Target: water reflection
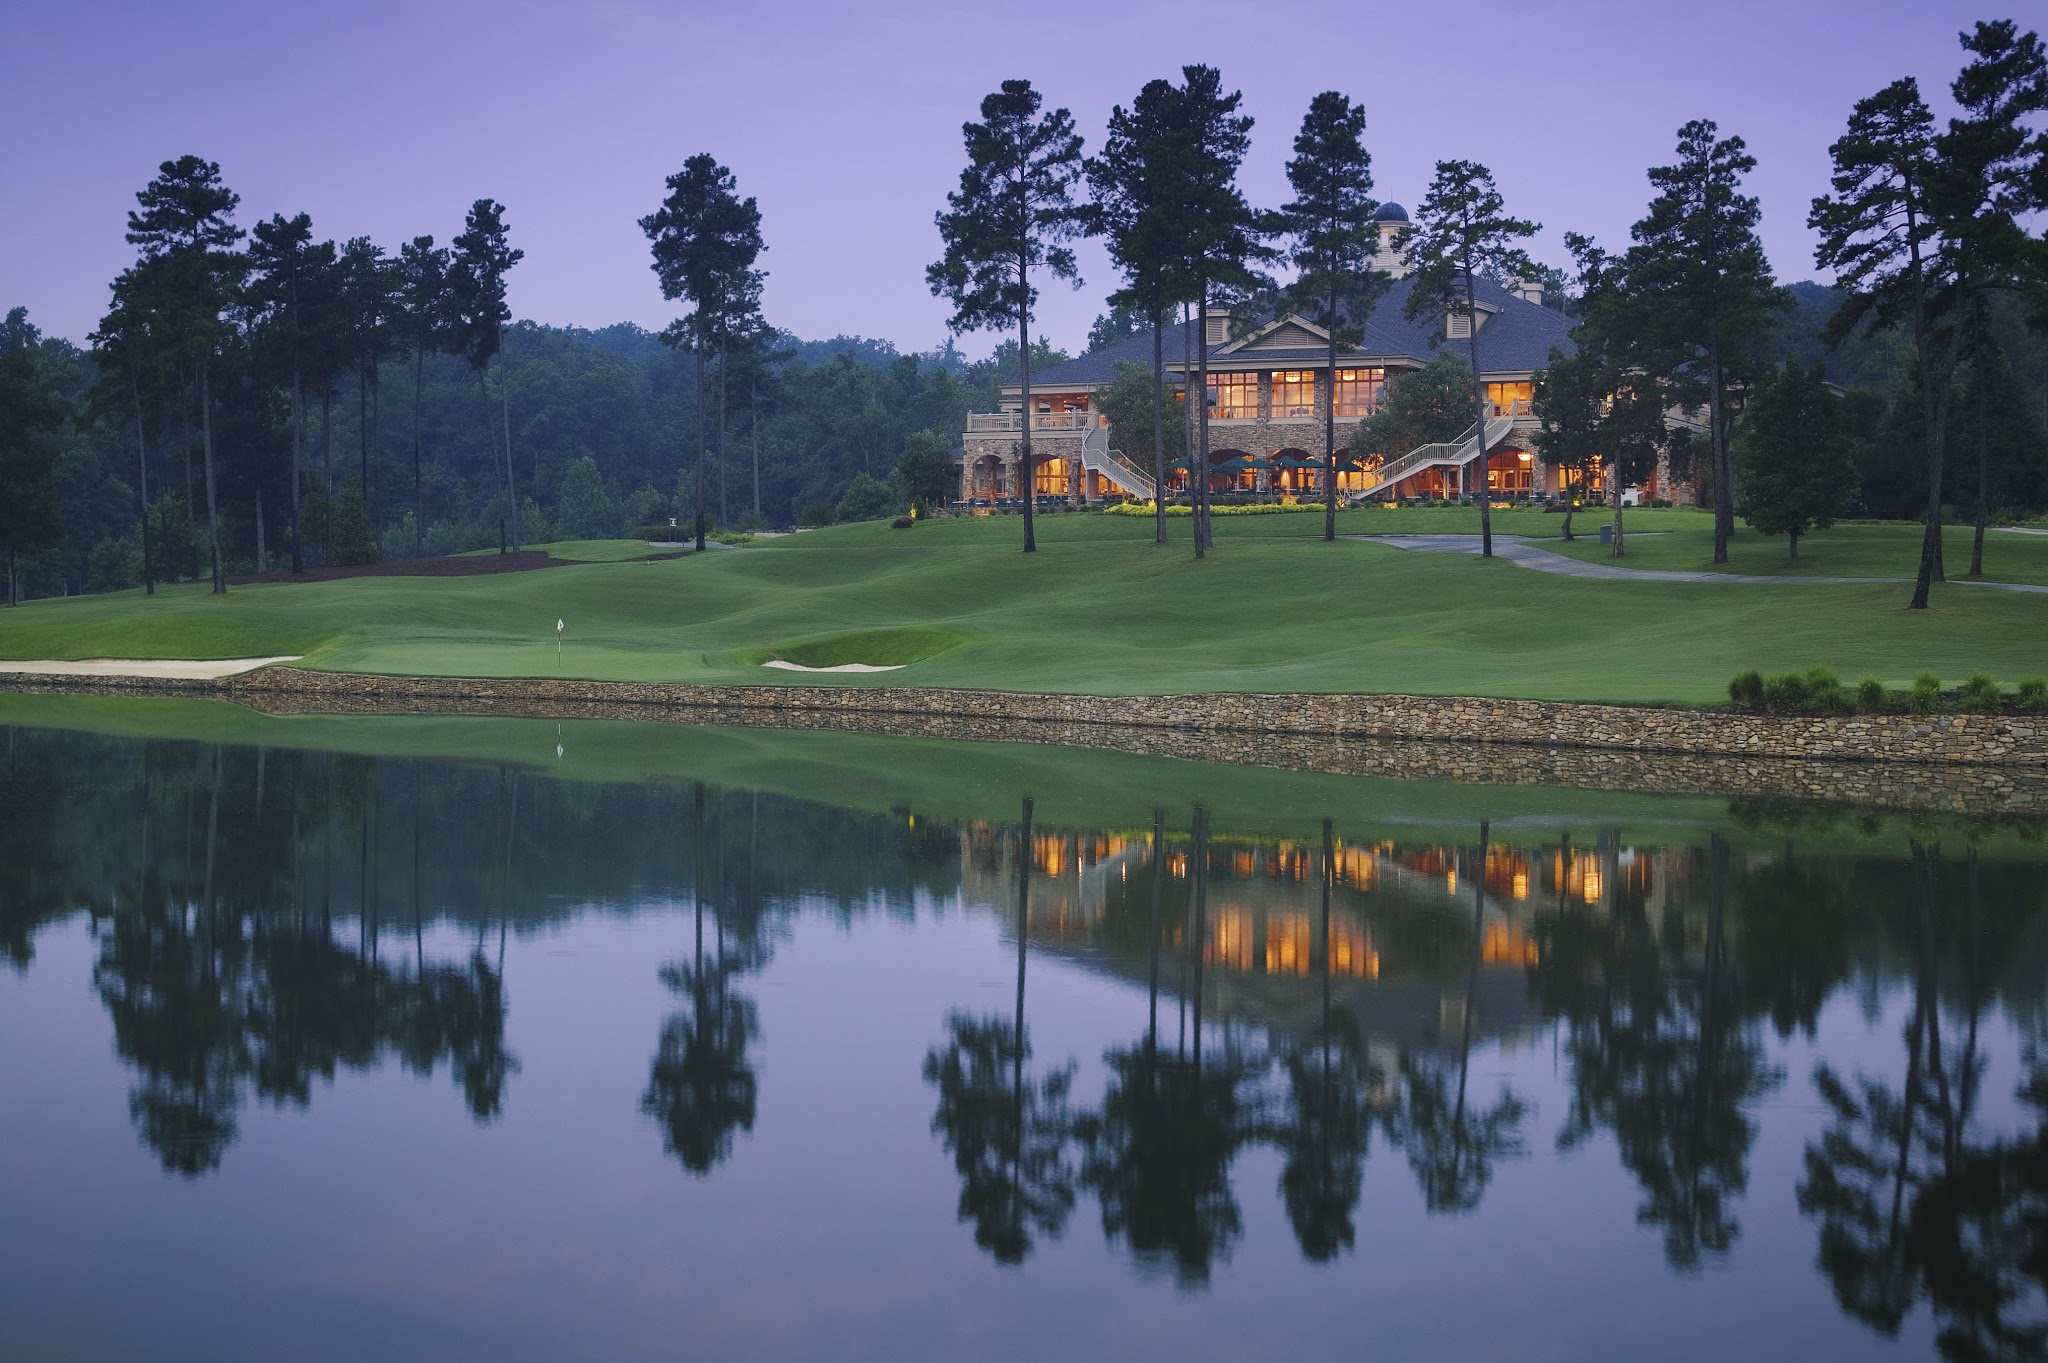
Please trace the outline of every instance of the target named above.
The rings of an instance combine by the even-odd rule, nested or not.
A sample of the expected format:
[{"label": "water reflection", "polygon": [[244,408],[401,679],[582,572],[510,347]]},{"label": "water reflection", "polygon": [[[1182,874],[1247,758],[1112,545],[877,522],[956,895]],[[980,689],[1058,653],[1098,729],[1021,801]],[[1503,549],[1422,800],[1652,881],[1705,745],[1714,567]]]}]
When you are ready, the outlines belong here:
[{"label": "water reflection", "polygon": [[[1641,1234],[1677,1275],[1696,1281],[1740,1263],[1776,1210],[1844,1315],[1875,1337],[1904,1337],[1917,1316],[1947,1358],[2048,1357],[2047,879],[2039,850],[2000,828],[1841,829],[1749,808],[1713,827],[1634,837],[1583,820],[1575,830],[1487,820],[1348,827],[1339,810],[1283,836],[1242,834],[1194,800],[1124,823],[1050,825],[1032,797],[994,818],[849,810],[712,784],[572,785],[501,767],[20,732],[0,773],[0,952],[18,974],[37,969],[37,942],[67,919],[89,935],[91,984],[123,1069],[133,1133],[168,1173],[201,1181],[227,1166],[252,1105],[310,1111],[321,1087],[388,1066],[452,1086],[475,1124],[517,1126],[522,1068],[507,1040],[513,1002],[550,966],[515,945],[544,928],[599,915],[664,917],[687,930],[682,946],[634,966],[664,997],[634,1023],[633,1083],[614,1104],[674,1185],[730,1179],[736,1151],[774,1128],[769,1045],[818,1019],[773,991],[779,943],[883,923],[912,932],[964,916],[1001,940],[1002,1001],[978,1007],[972,979],[938,980],[917,1051],[876,1056],[876,1073],[922,1079],[920,1107],[889,1114],[905,1133],[927,1130],[958,1221],[951,1242],[1013,1268],[1083,1240],[1190,1294],[1253,1254],[1260,1211],[1284,1220],[1297,1259],[1328,1265],[1366,1253],[1390,1206],[1491,1228],[1496,1190],[1512,1185],[1577,1235]],[[1530,1191],[1568,1159],[1600,1165],[1620,1197],[1579,1210]],[[1774,1125],[1801,1154],[1796,1186],[1752,1187],[1752,1162]],[[1070,1016],[1077,979],[1104,1011]]]}]

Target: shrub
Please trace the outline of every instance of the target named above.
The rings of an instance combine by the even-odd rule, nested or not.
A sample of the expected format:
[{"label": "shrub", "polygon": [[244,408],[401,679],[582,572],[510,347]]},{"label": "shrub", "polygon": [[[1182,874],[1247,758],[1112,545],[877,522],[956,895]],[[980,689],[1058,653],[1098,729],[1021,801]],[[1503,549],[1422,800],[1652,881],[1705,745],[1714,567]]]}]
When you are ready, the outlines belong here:
[{"label": "shrub", "polygon": [[906,530],[912,528],[915,523],[914,518],[908,515],[903,515],[895,518],[891,523],[891,529]]},{"label": "shrub", "polygon": [[1866,713],[1883,713],[1888,707],[1888,695],[1882,683],[1877,678],[1866,678],[1857,686],[1856,699],[1857,708]]},{"label": "shrub", "polygon": [[1985,713],[1995,713],[2003,710],[2003,695],[1996,681],[1986,674],[1980,672],[1970,676],[1962,685],[1960,699],[1967,710]]},{"label": "shrub", "polygon": [[2022,711],[2037,712],[2048,708],[2048,681],[2041,678],[2023,679],[2017,687],[2015,698],[2016,707]]},{"label": "shrub", "polygon": [[1729,684],[1729,695],[1732,702],[1739,706],[1754,708],[1762,702],[1765,682],[1757,669],[1749,669],[1736,675]]},{"label": "shrub", "polygon": [[1808,701],[1810,692],[1806,678],[1794,673],[1788,673],[1767,679],[1763,686],[1763,700],[1768,707],[1775,710],[1798,710]]},{"label": "shrub", "polygon": [[820,527],[832,525],[834,519],[834,509],[831,502],[821,499],[812,499],[804,504],[797,516],[796,524],[801,527]]},{"label": "shrub", "polygon": [[836,515],[839,520],[848,522],[878,519],[896,514],[905,507],[907,499],[888,483],[863,473],[855,476],[848,485],[838,504]]},{"label": "shrub", "polygon": [[1932,713],[1940,701],[1940,680],[1935,674],[1923,672],[1916,677],[1908,697],[1908,705],[1913,713],[1923,715]]}]

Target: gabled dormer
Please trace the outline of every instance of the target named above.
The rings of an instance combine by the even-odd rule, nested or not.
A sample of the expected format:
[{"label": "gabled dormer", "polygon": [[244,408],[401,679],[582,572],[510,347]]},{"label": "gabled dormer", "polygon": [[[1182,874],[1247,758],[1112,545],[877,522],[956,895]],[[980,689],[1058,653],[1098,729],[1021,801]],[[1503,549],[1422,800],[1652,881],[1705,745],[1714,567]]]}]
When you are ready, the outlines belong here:
[{"label": "gabled dormer", "polygon": [[1264,351],[1279,351],[1326,348],[1329,341],[1329,332],[1296,315],[1290,314],[1275,320],[1220,349],[1216,354],[1219,359],[1225,356],[1247,356]]},{"label": "gabled dormer", "polygon": [[[1472,333],[1468,321],[1468,315],[1461,306],[1446,313],[1443,333],[1446,341],[1468,339]],[[1503,311],[1502,307],[1480,300],[1475,300],[1470,318],[1482,331],[1490,317]]]}]

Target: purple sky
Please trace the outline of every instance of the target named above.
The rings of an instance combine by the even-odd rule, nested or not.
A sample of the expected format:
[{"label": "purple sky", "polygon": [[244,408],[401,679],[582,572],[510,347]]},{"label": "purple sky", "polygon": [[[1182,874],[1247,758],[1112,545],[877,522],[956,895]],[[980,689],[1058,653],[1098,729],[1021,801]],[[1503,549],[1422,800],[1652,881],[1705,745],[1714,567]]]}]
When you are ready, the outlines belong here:
[{"label": "purple sky", "polygon": [[[160,160],[191,151],[218,161],[242,201],[240,221],[306,210],[323,236],[369,235],[388,247],[423,231],[447,240],[476,196],[501,199],[525,260],[510,276],[518,316],[580,326],[667,320],[636,221],[660,201],[663,177],[700,149],[728,164],[765,213],[768,318],[806,338],[858,332],[924,350],[943,339],[946,310],[922,279],[939,246],[931,217],[958,178],[961,123],[1002,79],[1024,75],[1073,113],[1092,151],[1111,107],[1190,60],[1217,64],[1258,121],[1243,183],[1255,202],[1280,203],[1291,137],[1314,91],[1338,87],[1366,104],[1379,196],[1414,207],[1438,158],[1471,158],[1491,166],[1512,210],[1544,223],[1537,254],[1561,265],[1566,228],[1619,243],[1648,198],[1644,168],[1668,160],[1680,122],[1706,115],[1750,142],[1766,246],[1783,279],[1812,277],[1805,213],[1853,100],[1913,73],[1940,108],[1960,59],[1954,34],[1974,20],[2012,13],[1937,0],[1812,3],[1481,4],[1442,0],[1390,5],[1150,4],[662,4],[644,0],[427,0],[325,4],[11,2],[0,13],[0,308],[21,302],[46,331],[82,340],[104,308],[107,281],[129,258],[123,215]],[[1049,290],[1040,316],[1053,341],[1075,349],[1114,279],[1100,251],[1088,247],[1081,291]],[[985,353],[993,337],[962,338],[970,354]]]}]

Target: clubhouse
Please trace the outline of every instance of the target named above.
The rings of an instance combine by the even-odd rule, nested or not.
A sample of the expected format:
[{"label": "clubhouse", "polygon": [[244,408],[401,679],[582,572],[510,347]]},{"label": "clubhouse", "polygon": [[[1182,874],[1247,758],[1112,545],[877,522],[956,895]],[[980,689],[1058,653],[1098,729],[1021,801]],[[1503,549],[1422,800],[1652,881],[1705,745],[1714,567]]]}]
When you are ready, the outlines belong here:
[{"label": "clubhouse", "polygon": [[[1412,322],[1403,313],[1414,282],[1391,243],[1408,218],[1398,204],[1380,209],[1381,267],[1397,277],[1368,320],[1360,345],[1340,348],[1333,376],[1326,331],[1298,315],[1275,316],[1234,337],[1233,317],[1212,307],[1204,338],[1210,386],[1208,481],[1212,494],[1279,499],[1322,496],[1325,385],[1334,384],[1339,493],[1355,499],[1412,499],[1477,493],[1483,443],[1468,427],[1463,442],[1387,451],[1355,461],[1344,447],[1359,422],[1379,409],[1390,383],[1446,351],[1464,356],[1468,335],[1463,314]],[[1570,319],[1544,304],[1540,286],[1479,280],[1474,293],[1488,415],[1483,441],[1485,487],[1494,498],[1544,501],[1565,493],[1560,473],[1535,457],[1534,379],[1554,350],[1571,353]],[[1113,450],[1096,398],[1123,361],[1152,366],[1153,338],[1149,330],[1033,375],[1030,421],[1038,498],[1071,499],[1078,478],[1081,501],[1149,499],[1154,495],[1151,450]],[[969,414],[959,451],[960,507],[977,511],[1018,505],[1022,496],[1021,437],[1025,420],[1020,385],[1004,387],[1001,412]],[[1169,325],[1162,339],[1169,386],[1183,400],[1200,357],[1188,327]],[[1190,476],[1186,452],[1169,449],[1168,498],[1187,495]],[[1670,478],[1654,475],[1638,493],[1653,498]],[[1597,475],[1589,485],[1574,492],[1598,493]]]}]

